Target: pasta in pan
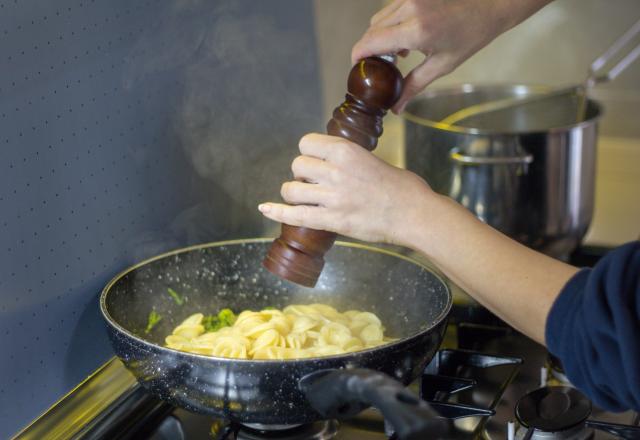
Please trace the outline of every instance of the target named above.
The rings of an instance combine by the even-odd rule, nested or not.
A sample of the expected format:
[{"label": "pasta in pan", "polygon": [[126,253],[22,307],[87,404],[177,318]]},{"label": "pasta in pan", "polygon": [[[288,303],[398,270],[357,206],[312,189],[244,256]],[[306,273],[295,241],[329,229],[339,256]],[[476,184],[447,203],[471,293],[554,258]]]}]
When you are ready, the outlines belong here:
[{"label": "pasta in pan", "polygon": [[233,324],[215,331],[206,331],[203,322],[204,316],[201,312],[191,315],[175,328],[165,340],[167,347],[187,352],[220,357],[248,359],[291,359],[335,355],[371,348],[393,340],[384,336],[384,329],[380,320],[374,313],[352,310],[340,314],[335,308],[324,304],[312,304],[310,305],[289,305],[282,310],[266,309],[257,312],[248,310],[241,312]]}]

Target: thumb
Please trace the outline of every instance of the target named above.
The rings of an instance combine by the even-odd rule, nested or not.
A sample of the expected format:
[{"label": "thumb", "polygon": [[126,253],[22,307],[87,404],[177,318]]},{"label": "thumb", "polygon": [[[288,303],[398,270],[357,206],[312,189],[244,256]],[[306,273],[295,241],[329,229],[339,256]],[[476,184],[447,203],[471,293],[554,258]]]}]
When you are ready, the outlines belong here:
[{"label": "thumb", "polygon": [[403,90],[401,96],[392,109],[396,115],[402,112],[410,100],[425,89],[427,85],[449,72],[448,64],[445,58],[437,55],[433,55],[427,57],[424,61],[413,69],[410,73],[405,76],[403,84]]}]

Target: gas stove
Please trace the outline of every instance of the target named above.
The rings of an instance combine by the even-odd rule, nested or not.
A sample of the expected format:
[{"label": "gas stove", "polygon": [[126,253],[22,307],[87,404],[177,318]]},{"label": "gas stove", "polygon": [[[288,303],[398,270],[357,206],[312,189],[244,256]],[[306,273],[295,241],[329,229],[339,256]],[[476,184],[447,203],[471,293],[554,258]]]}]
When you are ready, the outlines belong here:
[{"label": "gas stove", "polygon": [[[490,355],[467,350],[444,349],[439,351],[420,379],[411,385],[412,389],[431,405],[447,421],[450,438],[476,438],[475,433],[481,432],[488,417],[494,414],[499,395],[515,375],[521,363],[520,358]],[[332,439],[381,439],[396,438],[393,427],[385,423],[380,413],[374,409],[366,410],[354,418],[339,421],[331,420],[300,426],[241,425],[222,420],[213,420],[209,417],[196,415],[177,409],[170,414],[148,438],[155,440],[174,438],[184,439],[201,438],[205,435],[210,438],[235,440],[252,439],[284,439],[288,440],[307,439],[327,440]]]},{"label": "gas stove", "polygon": [[[583,395],[566,383],[560,365],[540,346],[506,326],[458,322],[449,325],[442,347],[420,377],[409,387],[428,403],[443,418],[446,428],[445,439],[559,439],[580,440],[587,439],[640,438],[637,415],[633,413],[614,414],[605,412],[593,406]],[[54,438],[171,440],[213,439],[217,440],[304,439],[327,440],[380,440],[397,438],[393,427],[386,423],[378,411],[371,408],[350,419],[322,421],[307,425],[295,426],[241,425],[175,408],[150,396],[138,385],[119,360],[113,359],[20,434],[18,438],[48,438],[43,434],[60,431],[71,434]]]},{"label": "gas stove", "polygon": [[[447,424],[446,433],[442,438],[453,439],[547,439],[578,440],[616,438],[640,438],[640,429],[633,427],[635,420],[632,414],[616,416],[593,409],[591,402],[578,391],[568,385],[558,386],[563,376],[558,361],[548,356],[544,350],[508,328],[464,323],[449,327],[447,346],[455,336],[458,348],[440,350],[423,374],[411,387],[445,419]],[[206,438],[240,440],[279,439],[288,440],[309,439],[326,440],[359,439],[366,440],[396,439],[393,427],[388,425],[375,409],[370,409],[351,419],[338,421],[332,420],[296,427],[244,426],[192,414],[178,408],[167,416],[148,438],[152,440]],[[527,374],[522,357],[490,354],[472,349],[510,343],[525,349],[518,355],[533,354],[529,349],[534,349],[540,357],[529,358],[539,365],[537,377],[543,382],[531,382],[532,391],[523,395],[512,405],[509,400],[510,395],[516,395],[519,382],[526,382]],[[625,436],[621,437],[594,430],[595,426]],[[593,413],[599,415],[603,421],[586,420]],[[619,422],[631,424],[627,428]]]},{"label": "gas stove", "polygon": [[[541,346],[512,329],[460,292],[454,292],[454,305],[445,337],[440,350],[418,380],[408,386],[439,414],[446,433],[441,437],[446,439],[573,440],[640,439],[640,416],[634,412],[610,413],[599,409],[569,383],[560,363]],[[370,408],[347,420],[327,420],[300,426],[241,425],[175,408],[147,394],[119,360],[113,358],[20,433],[15,439],[100,439],[181,440],[203,439],[222,440],[380,440],[397,438],[394,428],[387,423],[376,409]],[[580,266],[592,266],[607,249],[601,248],[581,248],[567,260]]]}]

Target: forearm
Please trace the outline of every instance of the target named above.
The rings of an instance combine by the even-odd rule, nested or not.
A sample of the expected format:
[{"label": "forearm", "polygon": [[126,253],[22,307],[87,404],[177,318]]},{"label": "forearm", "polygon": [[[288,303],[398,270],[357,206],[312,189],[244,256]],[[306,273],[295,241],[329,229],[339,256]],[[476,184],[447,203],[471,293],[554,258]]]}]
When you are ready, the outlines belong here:
[{"label": "forearm", "polygon": [[545,6],[552,2],[554,0],[496,0],[499,6],[493,9],[498,16],[496,22],[500,26],[499,31],[500,34],[507,31],[521,23],[527,19]]},{"label": "forearm", "polygon": [[406,230],[411,237],[405,244],[424,254],[457,284],[490,310],[514,327],[539,342],[543,344],[546,319],[553,302],[565,284],[577,272],[576,268],[534,251],[518,243],[478,220],[465,209],[450,199],[430,193],[420,199],[423,221],[412,219],[413,225]]},{"label": "forearm", "polygon": [[450,199],[434,193],[424,181],[415,174],[390,166],[359,146],[340,138],[311,133],[300,141],[302,155],[291,164],[296,181],[284,183],[281,193],[288,204],[264,203],[259,208],[267,217],[286,224],[330,231],[367,241],[392,243],[412,248],[426,255],[450,278],[492,311],[516,328],[538,341],[543,343],[546,319],[554,300],[577,269],[526,248],[479,221],[468,211]]}]

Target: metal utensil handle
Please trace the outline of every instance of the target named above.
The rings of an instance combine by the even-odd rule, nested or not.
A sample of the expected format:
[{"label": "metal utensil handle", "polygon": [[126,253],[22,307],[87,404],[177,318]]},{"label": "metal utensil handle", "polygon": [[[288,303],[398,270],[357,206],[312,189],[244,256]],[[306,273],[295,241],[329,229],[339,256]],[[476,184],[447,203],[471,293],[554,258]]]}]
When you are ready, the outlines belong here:
[{"label": "metal utensil handle", "polygon": [[535,431],[536,430],[532,427],[529,427],[525,433],[522,439],[523,440],[529,440],[532,438]]},{"label": "metal utensil handle", "polygon": [[[623,50],[636,36],[640,34],[640,20],[639,20],[620,37],[601,55],[591,64],[589,74],[587,81],[588,86],[598,83],[610,81],[614,79],[640,56],[640,41],[638,41],[632,49]],[[609,61],[620,53],[627,53],[618,62],[608,69],[603,69]]]},{"label": "metal utensil handle", "polygon": [[591,420],[587,420],[586,423],[587,426],[603,431],[618,437],[629,440],[635,439],[636,440],[640,439],[640,427],[636,426],[630,426],[603,422]]},{"label": "metal utensil handle", "polygon": [[466,165],[526,165],[533,162],[533,155],[529,154],[518,156],[500,156],[490,157],[492,156],[483,157],[466,155],[461,153],[458,148],[453,148],[450,153],[451,160]]},{"label": "metal utensil handle", "polygon": [[[588,90],[596,84],[610,81],[614,79],[640,56],[640,41],[627,49],[627,45],[640,33],[640,19],[610,46],[606,51],[592,62],[586,78],[581,84],[557,89],[549,93],[514,98],[512,97],[473,105],[457,111],[442,119],[439,123],[453,126],[461,121],[477,115],[511,108],[519,105],[528,104],[540,100],[569,93],[577,93],[579,100],[576,120],[581,121],[586,113]],[[619,61],[606,70],[606,66],[616,55],[625,54]]]},{"label": "metal utensil handle", "polygon": [[380,410],[385,419],[391,424],[399,440],[438,439],[447,431],[447,423],[424,401],[408,390],[403,385],[386,374],[366,369],[346,369],[342,370],[324,370],[313,373],[302,378],[299,385],[310,403],[324,418],[343,418],[353,416],[369,406],[373,406]]}]

